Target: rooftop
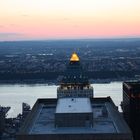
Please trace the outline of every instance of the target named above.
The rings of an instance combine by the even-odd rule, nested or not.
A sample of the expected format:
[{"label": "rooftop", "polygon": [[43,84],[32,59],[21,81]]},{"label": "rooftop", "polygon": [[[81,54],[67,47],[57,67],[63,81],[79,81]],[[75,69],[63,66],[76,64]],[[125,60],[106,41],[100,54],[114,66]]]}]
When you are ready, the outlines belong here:
[{"label": "rooftop", "polygon": [[[88,103],[86,103],[86,107],[82,109],[86,111],[88,110],[93,112],[94,119],[93,123],[93,127],[88,128],[84,127],[74,127],[56,128],[54,124],[55,122],[55,112],[62,112],[69,111],[68,107],[63,106],[65,108],[60,111],[59,107],[65,105],[66,101],[67,100],[60,100],[57,110],[56,107],[57,103],[57,99],[38,99],[38,100],[35,104],[30,114],[24,123],[19,134],[30,134],[28,135],[37,134],[73,134],[90,133],[94,134],[101,133],[110,133],[115,134],[120,133],[121,134],[127,133],[131,133],[128,127],[123,119],[117,110],[115,105],[110,100],[110,98],[92,98],[94,99],[90,99],[92,108],[89,107]],[[83,106],[80,99],[76,101],[80,103],[75,107],[77,108],[77,106],[82,105]],[[88,100],[84,99],[82,100],[85,102]],[[68,101],[69,104],[72,101]]]},{"label": "rooftop", "polygon": [[60,98],[57,103],[56,112],[57,113],[85,113],[92,112],[92,108],[90,103],[90,99],[88,98]]}]

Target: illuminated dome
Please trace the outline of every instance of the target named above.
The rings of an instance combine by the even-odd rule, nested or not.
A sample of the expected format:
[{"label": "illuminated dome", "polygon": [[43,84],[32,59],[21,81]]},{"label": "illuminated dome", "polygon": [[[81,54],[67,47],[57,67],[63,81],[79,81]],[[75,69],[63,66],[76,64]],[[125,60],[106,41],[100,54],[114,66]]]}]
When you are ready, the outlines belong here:
[{"label": "illuminated dome", "polygon": [[80,61],[80,60],[77,54],[74,52],[71,57],[70,61]]}]

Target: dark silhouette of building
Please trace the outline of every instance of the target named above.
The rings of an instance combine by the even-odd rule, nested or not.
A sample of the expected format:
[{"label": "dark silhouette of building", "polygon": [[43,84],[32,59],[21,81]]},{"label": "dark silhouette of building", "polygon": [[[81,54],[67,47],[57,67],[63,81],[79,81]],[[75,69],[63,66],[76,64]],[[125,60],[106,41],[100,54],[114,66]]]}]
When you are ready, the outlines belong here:
[{"label": "dark silhouette of building", "polygon": [[23,102],[22,105],[22,119],[24,120],[30,112],[31,110],[30,105],[28,105],[28,104]]},{"label": "dark silhouette of building", "polygon": [[7,113],[10,109],[10,107],[6,107],[0,106],[0,140],[3,134],[4,131],[5,133],[5,120]]},{"label": "dark silhouette of building", "polygon": [[124,82],[123,85],[123,101],[121,105],[122,105],[123,115],[126,121],[132,130],[134,138],[134,140],[140,140],[140,81],[135,81],[137,82]]}]

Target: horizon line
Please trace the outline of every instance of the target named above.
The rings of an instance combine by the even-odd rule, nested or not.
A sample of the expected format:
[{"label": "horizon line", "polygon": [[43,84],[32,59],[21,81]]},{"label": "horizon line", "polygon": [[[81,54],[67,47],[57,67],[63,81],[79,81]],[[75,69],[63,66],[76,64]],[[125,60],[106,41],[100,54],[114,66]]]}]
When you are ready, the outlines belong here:
[{"label": "horizon line", "polygon": [[74,41],[78,40],[82,40],[80,41],[85,40],[122,40],[131,39],[129,40],[134,39],[138,39],[139,41],[140,37],[101,37],[99,38],[57,38],[43,39],[28,39],[14,40],[0,40],[0,43],[5,42],[24,42],[39,41],[69,41],[74,40]]}]

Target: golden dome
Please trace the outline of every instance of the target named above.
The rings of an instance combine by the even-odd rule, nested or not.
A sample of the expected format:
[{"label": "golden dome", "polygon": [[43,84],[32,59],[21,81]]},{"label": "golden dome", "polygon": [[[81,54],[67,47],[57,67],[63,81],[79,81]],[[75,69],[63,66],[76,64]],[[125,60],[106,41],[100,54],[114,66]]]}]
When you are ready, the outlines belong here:
[{"label": "golden dome", "polygon": [[74,52],[71,57],[70,61],[80,61],[80,60],[77,54]]}]

